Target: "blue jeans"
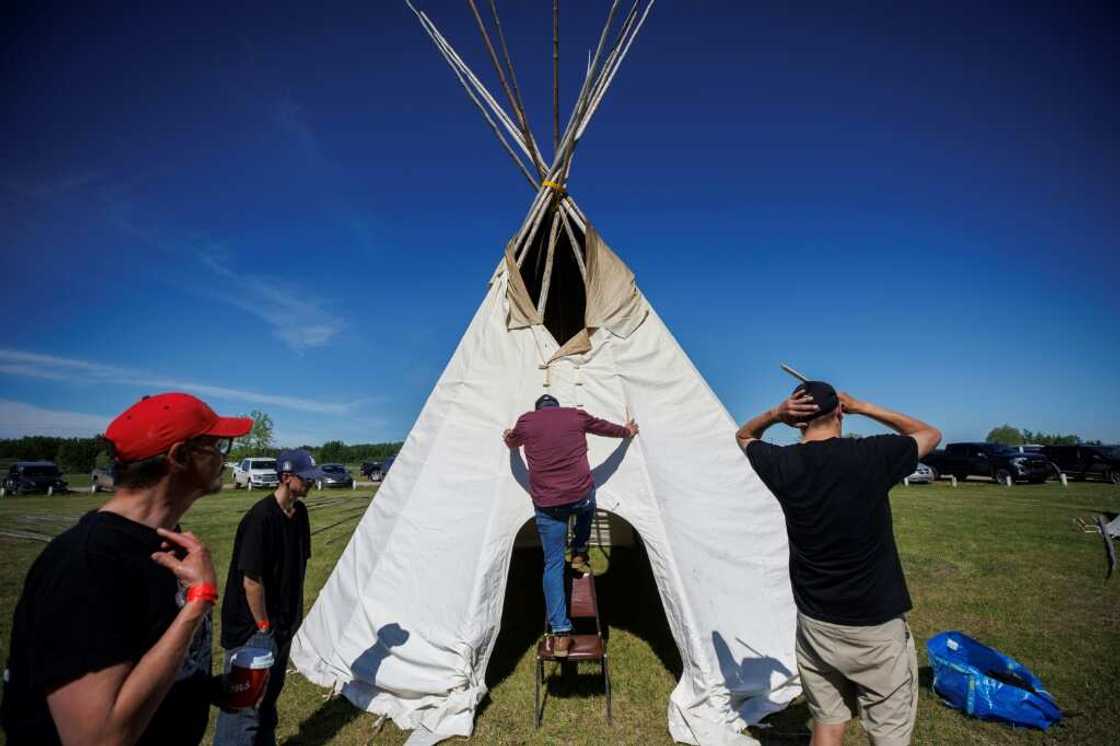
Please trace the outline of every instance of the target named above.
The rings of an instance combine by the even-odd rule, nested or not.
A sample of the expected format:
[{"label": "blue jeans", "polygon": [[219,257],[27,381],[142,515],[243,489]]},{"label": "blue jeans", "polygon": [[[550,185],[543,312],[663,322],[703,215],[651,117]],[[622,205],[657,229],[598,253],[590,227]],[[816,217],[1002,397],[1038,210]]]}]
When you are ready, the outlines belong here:
[{"label": "blue jeans", "polygon": [[572,553],[587,553],[592,521],[596,508],[595,493],[593,489],[587,497],[574,503],[552,507],[538,507],[535,511],[535,521],[544,554],[543,589],[545,597],[549,627],[554,634],[572,631],[572,623],[568,617],[564,578],[565,551],[569,516],[576,516],[572,542]]},{"label": "blue jeans", "polygon": [[[271,635],[255,634],[242,646],[271,649],[276,656],[263,697],[258,707],[231,712],[222,711],[219,715],[214,738],[214,746],[274,746],[276,742],[275,732],[278,721],[277,700],[284,685],[291,640],[291,633],[275,632]],[[224,672],[229,673],[232,657],[240,648],[225,651]]]}]

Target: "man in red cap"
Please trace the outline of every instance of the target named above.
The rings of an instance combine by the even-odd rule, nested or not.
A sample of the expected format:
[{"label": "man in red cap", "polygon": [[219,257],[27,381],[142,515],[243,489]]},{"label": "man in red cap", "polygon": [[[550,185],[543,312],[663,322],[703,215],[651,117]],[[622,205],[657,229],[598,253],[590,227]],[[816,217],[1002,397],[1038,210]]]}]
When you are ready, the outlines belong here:
[{"label": "man in red cap", "polygon": [[218,597],[215,572],[207,549],[191,532],[177,532],[180,519],[197,499],[220,490],[224,459],[233,438],[249,433],[251,419],[218,417],[204,402],[188,394],[168,393],[142,399],[115,419],[104,436],[113,453],[116,491],[106,503],[50,542],[29,571],[14,617],[7,673],[0,716],[9,744],[199,744],[206,731],[214,688],[211,678],[211,609]]},{"label": "man in red cap", "polygon": [[[934,449],[942,436],[938,429],[910,416],[838,392],[827,382],[809,380],[797,386],[789,398],[744,424],[736,438],[759,477],[773,493],[783,509],[790,546],[789,571],[797,610],[796,655],[801,682],[813,720],[812,746],[841,746],[848,721],[859,716],[872,744],[879,746],[907,746],[914,728],[918,697],[918,669],[914,642],[904,615],[912,606],[894,538],[889,490],[915,469],[919,459]],[[857,439],[841,437],[843,417],[858,413],[898,433]],[[800,443],[781,447],[761,441],[763,431],[778,421],[801,430]]]}]

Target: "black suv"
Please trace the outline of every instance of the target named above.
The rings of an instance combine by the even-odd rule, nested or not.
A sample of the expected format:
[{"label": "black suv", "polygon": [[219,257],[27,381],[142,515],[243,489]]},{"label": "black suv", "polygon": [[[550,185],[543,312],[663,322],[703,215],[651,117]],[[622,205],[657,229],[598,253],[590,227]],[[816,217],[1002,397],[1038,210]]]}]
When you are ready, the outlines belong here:
[{"label": "black suv", "polygon": [[935,472],[935,478],[946,475],[954,475],[959,481],[971,476],[986,476],[999,483],[1006,483],[1009,478],[1014,482],[1023,481],[1041,483],[1054,474],[1054,467],[1044,456],[1031,452],[1024,453],[1015,448],[999,444],[983,443],[950,443],[944,450],[934,451],[921,460]]},{"label": "black suv", "polygon": [[62,478],[61,472],[53,462],[45,461],[22,461],[12,465],[3,481],[3,487],[9,493],[14,495],[36,493],[45,493],[52,489],[56,492],[66,492],[67,484]]},{"label": "black suv", "polygon": [[382,481],[386,475],[395,459],[395,457],[390,457],[382,461],[371,461],[363,462],[360,469],[363,476],[368,480],[378,482]]},{"label": "black suv", "polygon": [[1073,445],[1047,446],[1043,449],[1045,456],[1051,460],[1060,471],[1075,479],[1100,478],[1120,486],[1120,446],[1115,445],[1103,446]]}]

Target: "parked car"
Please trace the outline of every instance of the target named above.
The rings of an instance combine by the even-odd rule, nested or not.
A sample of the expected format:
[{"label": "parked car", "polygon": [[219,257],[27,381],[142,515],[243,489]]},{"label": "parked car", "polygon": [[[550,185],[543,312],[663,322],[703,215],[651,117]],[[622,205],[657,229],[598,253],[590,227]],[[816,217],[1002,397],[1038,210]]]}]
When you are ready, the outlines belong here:
[{"label": "parked car", "polygon": [[344,465],[336,463],[328,463],[320,465],[320,467],[324,473],[324,477],[317,483],[319,488],[341,487],[352,488],[355,482],[353,477]]},{"label": "parked car", "polygon": [[265,488],[276,487],[279,481],[276,469],[276,462],[274,458],[245,458],[233,469],[234,488]]},{"label": "parked car", "polygon": [[382,461],[371,461],[363,462],[361,468],[361,472],[363,476],[371,481],[379,482],[384,479],[390,467],[394,461],[396,457],[390,457]]},{"label": "parked car", "polygon": [[366,461],[361,464],[360,471],[363,477],[371,481],[380,481],[382,477],[382,466],[381,462],[375,461]]},{"label": "parked car", "polygon": [[114,480],[111,467],[108,466],[104,467],[99,467],[92,470],[90,478],[90,490],[92,494],[102,490],[111,491],[114,489]]},{"label": "parked car", "polygon": [[1120,446],[1115,445],[1099,446],[1077,445],[1066,445],[1064,446],[1046,446],[1044,450],[1045,456],[1052,461],[1058,470],[1075,479],[1099,478],[1120,485]]},{"label": "parked car", "polygon": [[953,474],[959,481],[971,476],[988,477],[999,483],[1006,483],[1009,477],[1013,482],[1023,481],[1041,483],[1054,474],[1054,467],[1043,455],[1031,453],[1021,453],[1015,448],[999,444],[967,442],[948,444],[944,450],[936,450],[924,457],[923,461],[935,474],[935,478]]},{"label": "parked car", "polygon": [[906,478],[909,484],[929,484],[935,482],[936,478],[932,469],[924,463],[919,462],[915,471]]},{"label": "parked car", "polygon": [[14,495],[66,491],[68,487],[57,465],[49,461],[21,461],[14,464],[10,467],[3,481],[3,487],[7,493]]}]

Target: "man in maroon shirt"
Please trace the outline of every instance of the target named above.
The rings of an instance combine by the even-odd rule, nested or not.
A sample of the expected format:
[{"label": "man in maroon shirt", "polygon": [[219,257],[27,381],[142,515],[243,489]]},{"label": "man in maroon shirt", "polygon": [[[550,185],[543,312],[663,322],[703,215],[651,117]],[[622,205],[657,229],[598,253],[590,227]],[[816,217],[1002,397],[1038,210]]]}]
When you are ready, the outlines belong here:
[{"label": "man in maroon shirt", "polygon": [[563,566],[569,516],[576,516],[572,547],[572,567],[583,574],[590,570],[587,551],[592,519],[595,512],[595,486],[587,457],[586,433],[625,439],[634,436],[640,431],[633,419],[623,426],[593,417],[580,409],[561,407],[553,396],[546,394],[537,399],[534,411],[522,414],[513,429],[504,431],[503,438],[509,448],[524,447],[529,469],[530,492],[535,508],[535,520],[544,553],[543,585],[554,652],[557,657],[566,657],[570,647],[571,622],[567,615]]}]

